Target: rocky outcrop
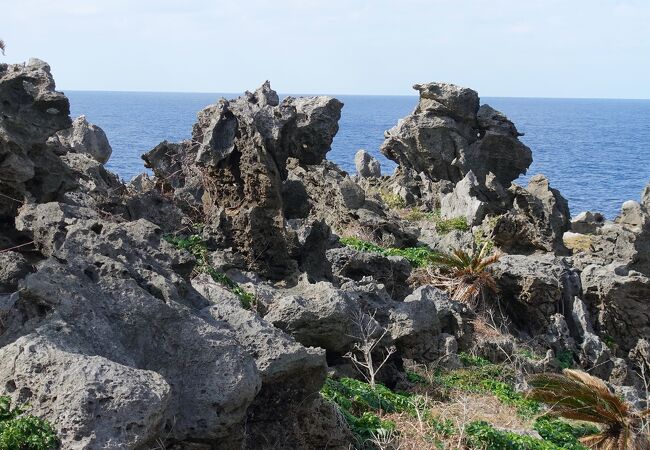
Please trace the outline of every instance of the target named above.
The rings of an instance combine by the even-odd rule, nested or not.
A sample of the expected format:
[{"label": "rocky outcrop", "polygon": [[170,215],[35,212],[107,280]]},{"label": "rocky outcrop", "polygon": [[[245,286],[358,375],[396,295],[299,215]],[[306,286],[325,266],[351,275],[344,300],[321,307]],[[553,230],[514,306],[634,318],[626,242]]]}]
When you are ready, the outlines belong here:
[{"label": "rocky outcrop", "polygon": [[172,192],[187,210],[199,211],[205,222],[210,225],[224,246],[235,246],[247,261],[251,269],[274,279],[283,278],[295,269],[295,265],[288,256],[283,209],[282,183],[287,177],[287,158],[293,157],[301,164],[317,164],[322,161],[337,130],[342,104],[336,99],[325,97],[298,99],[288,97],[280,103],[277,95],[267,82],[256,91],[230,101],[223,100],[202,110],[193,129],[191,141],[179,144],[162,143],[143,157],[156,176],[162,190]]},{"label": "rocky outcrop", "polygon": [[381,166],[378,160],[361,148],[355,155],[355,158],[354,158],[356,170],[358,175],[363,178],[376,178],[381,176]]},{"label": "rocky outcrop", "polygon": [[532,160],[531,151],[517,139],[519,134],[513,124],[501,114],[486,105],[480,107],[478,94],[473,90],[445,83],[429,83],[413,86],[420,94],[419,104],[411,115],[399,121],[397,126],[386,132],[386,139],[381,148],[381,152],[404,168],[424,173],[432,180],[446,180],[457,183],[471,170],[481,181],[491,172],[500,184],[507,188],[513,180],[526,171]]},{"label": "rocky outcrop", "polygon": [[566,253],[563,242],[563,234],[570,228],[570,215],[567,202],[556,189],[551,188],[547,179],[542,175],[535,175],[530,180],[528,185],[525,189],[515,185],[510,190],[513,195],[513,206],[508,212],[497,217],[494,227],[494,242],[506,252],[527,253],[541,250],[547,252]]},{"label": "rocky outcrop", "polygon": [[49,138],[47,143],[55,153],[65,153],[69,152],[86,154],[102,164],[106,163],[109,159],[112,153],[112,149],[108,140],[103,130],[99,127],[88,122],[85,116],[82,115],[74,120],[71,127],[63,130],[59,131]]}]

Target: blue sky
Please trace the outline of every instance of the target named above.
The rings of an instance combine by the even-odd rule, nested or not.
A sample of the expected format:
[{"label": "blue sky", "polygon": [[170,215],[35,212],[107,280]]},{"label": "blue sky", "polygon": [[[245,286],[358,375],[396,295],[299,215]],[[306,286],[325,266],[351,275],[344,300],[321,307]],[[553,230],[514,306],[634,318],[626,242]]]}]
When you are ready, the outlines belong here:
[{"label": "blue sky", "polygon": [[213,92],[238,92],[254,88],[267,78],[279,92],[347,94],[411,94],[414,82],[445,81],[472,87],[483,96],[650,98],[650,0],[307,0],[234,0],[228,1],[182,0],[0,0],[0,36],[7,44],[7,53],[0,61],[17,63],[33,56],[49,61],[60,89]]}]

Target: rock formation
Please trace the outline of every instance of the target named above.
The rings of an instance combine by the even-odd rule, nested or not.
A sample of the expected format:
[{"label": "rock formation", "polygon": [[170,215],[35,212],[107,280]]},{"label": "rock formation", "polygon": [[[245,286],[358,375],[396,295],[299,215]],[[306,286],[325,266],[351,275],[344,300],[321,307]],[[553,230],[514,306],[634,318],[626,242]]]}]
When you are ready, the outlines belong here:
[{"label": "rock formation", "polygon": [[[533,176],[525,189],[511,182],[531,164],[530,150],[518,140],[519,132],[504,115],[480,103],[475,91],[441,83],[417,85],[421,100],[415,112],[390,131],[381,150],[401,165],[392,177],[381,176],[378,164],[364,152],[358,155],[359,177],[351,177],[325,158],[337,129],[342,103],[329,97],[279,99],[268,83],[234,100],[223,100],[200,111],[190,141],[160,144],[143,156],[155,177],[140,175],[126,185],[104,168],[111,147],[102,131],[81,118],[72,122],[67,98],[56,90],[47,64],[34,59],[25,65],[0,65],[0,359],[13,363],[0,365],[0,390],[55,425],[64,448],[292,448],[348,448],[353,438],[336,409],[318,394],[328,374],[358,376],[346,356],[361,343],[360,323],[370,323],[391,355],[377,378],[390,387],[407,384],[404,361],[458,367],[460,351],[472,351],[498,361],[511,357],[520,342],[532,343],[546,357],[525,367],[533,371],[557,369],[558,354],[568,351],[572,362],[622,386],[632,398],[641,386],[634,375],[648,354],[650,275],[648,252],[650,229],[650,184],[639,202],[627,202],[615,223],[593,213],[580,215],[571,222],[567,203],[542,175]],[[480,238],[506,253],[490,270],[500,290],[487,306],[498,306],[500,324],[507,334],[491,335],[481,331],[482,312],[451,299],[434,277],[407,253],[386,251],[427,244],[439,251],[476,246]],[[437,221],[463,216],[467,225],[444,234]],[[355,248],[344,245],[346,236],[373,241]],[[404,200],[390,207],[386,192]],[[426,211],[403,211],[403,204],[420,206]],[[408,218],[415,212],[433,220]]]}]

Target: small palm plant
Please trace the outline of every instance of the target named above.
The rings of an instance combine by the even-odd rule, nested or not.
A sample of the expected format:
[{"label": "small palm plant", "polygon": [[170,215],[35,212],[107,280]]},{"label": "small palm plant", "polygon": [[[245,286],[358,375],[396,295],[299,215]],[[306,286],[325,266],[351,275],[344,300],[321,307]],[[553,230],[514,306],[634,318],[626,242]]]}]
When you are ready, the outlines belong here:
[{"label": "small palm plant", "polygon": [[569,419],[590,422],[603,426],[601,432],[581,438],[581,442],[590,449],[601,450],[650,450],[650,442],[647,433],[643,431],[643,420],[650,415],[650,409],[640,412],[634,411],[630,405],[612,393],[602,380],[579,370],[564,369],[563,374],[548,373],[533,375],[528,381],[531,388],[527,397],[548,404],[551,410],[551,414]]},{"label": "small palm plant", "polygon": [[488,294],[494,294],[498,293],[498,288],[489,268],[500,259],[501,253],[490,254],[490,246],[486,243],[479,248],[469,253],[463,250],[455,249],[450,253],[437,255],[433,258],[433,262],[447,272],[447,275],[439,278],[439,283],[449,290],[454,300],[470,304],[472,306],[476,306],[479,299],[484,300]]}]

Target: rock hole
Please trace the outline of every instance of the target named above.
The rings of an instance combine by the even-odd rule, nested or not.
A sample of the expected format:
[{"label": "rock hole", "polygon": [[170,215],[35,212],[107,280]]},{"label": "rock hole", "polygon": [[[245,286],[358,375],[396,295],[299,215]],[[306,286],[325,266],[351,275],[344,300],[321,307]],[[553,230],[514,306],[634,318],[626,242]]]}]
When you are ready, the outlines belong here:
[{"label": "rock hole", "polygon": [[5,389],[8,393],[11,393],[15,391],[17,387],[14,380],[10,380],[6,382]]},{"label": "rock hole", "polygon": [[97,234],[100,234],[103,228],[103,225],[99,223],[95,223],[90,227],[91,231],[92,231]]}]

